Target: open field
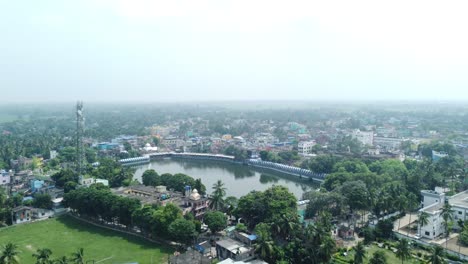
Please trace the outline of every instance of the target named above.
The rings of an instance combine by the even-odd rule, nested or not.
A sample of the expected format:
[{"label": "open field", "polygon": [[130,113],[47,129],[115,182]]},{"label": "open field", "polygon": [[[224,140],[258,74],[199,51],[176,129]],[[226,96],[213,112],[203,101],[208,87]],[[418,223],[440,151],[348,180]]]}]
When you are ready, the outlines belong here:
[{"label": "open field", "polygon": [[58,218],[0,229],[0,246],[8,242],[12,242],[18,245],[21,252],[20,257],[21,263],[34,263],[32,255],[38,248],[48,248],[52,250],[52,257],[57,258],[64,255],[69,256],[79,248],[84,248],[84,252],[85,260],[93,260],[97,263],[163,263],[167,263],[168,254],[172,253],[171,249],[167,247],[154,244],[142,239],[101,228],[81,222],[69,216],[63,216]]}]

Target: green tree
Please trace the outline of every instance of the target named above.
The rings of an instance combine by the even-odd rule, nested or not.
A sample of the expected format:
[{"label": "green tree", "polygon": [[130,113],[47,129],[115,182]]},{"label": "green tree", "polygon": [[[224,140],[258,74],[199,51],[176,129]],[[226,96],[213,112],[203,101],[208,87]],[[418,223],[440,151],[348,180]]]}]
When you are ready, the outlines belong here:
[{"label": "green tree", "polygon": [[403,261],[411,258],[411,248],[409,243],[407,239],[400,239],[398,243],[396,248],[397,250],[396,255],[402,262],[403,264]]},{"label": "green tree", "polygon": [[369,208],[369,202],[370,198],[369,193],[366,186],[363,181],[353,181],[345,182],[341,187],[340,192],[346,199],[351,211],[358,210],[365,210]]},{"label": "green tree", "polygon": [[354,263],[357,264],[361,264],[363,263],[366,256],[366,253],[364,244],[361,241],[353,248],[355,252],[354,257]]},{"label": "green tree", "polygon": [[37,249],[36,253],[32,254],[33,257],[36,258],[36,264],[49,264],[51,263],[50,256],[52,255],[52,251],[50,249],[46,248],[41,248],[43,249]]},{"label": "green tree", "polygon": [[387,264],[387,259],[384,251],[380,250],[377,250],[377,251],[373,253],[372,257],[369,262],[369,264]]},{"label": "green tree", "polygon": [[267,224],[263,223],[259,223],[255,228],[255,231],[254,231],[257,236],[257,241],[255,245],[255,252],[263,259],[267,261],[271,260],[271,256],[273,255],[274,251],[274,243],[271,237],[270,228]]},{"label": "green tree", "polygon": [[65,256],[61,256],[63,257],[56,259],[51,262],[54,264],[67,264],[69,263],[69,259]]},{"label": "green tree", "polygon": [[37,208],[47,209],[51,209],[53,205],[53,203],[50,195],[48,194],[36,194],[34,195],[33,206]]},{"label": "green tree", "polygon": [[328,235],[329,236],[323,236],[322,238],[322,242],[319,248],[319,251],[320,261],[323,261],[323,263],[328,263],[330,260],[333,253],[335,252],[336,248],[336,244],[332,237]]},{"label": "green tree", "polygon": [[1,248],[0,259],[0,263],[3,264],[18,264],[20,263],[18,254],[19,255],[18,247],[16,244],[10,243],[8,243]]},{"label": "green tree", "polygon": [[52,175],[51,178],[54,180],[57,187],[63,187],[65,184],[66,183],[71,181],[74,182],[78,183],[78,175],[76,175],[73,171],[68,169],[63,169],[65,170],[60,170],[60,171]]},{"label": "green tree", "polygon": [[[406,197],[403,195],[401,195],[397,197],[396,201],[398,209],[399,210],[401,214],[405,212],[408,205]],[[400,222],[402,218],[400,214],[398,221],[398,230],[400,230]]]},{"label": "green tree", "polygon": [[419,233],[421,236],[421,229],[429,223],[429,219],[430,215],[426,212],[425,211],[421,211],[419,214],[418,219]]},{"label": "green tree", "polygon": [[446,250],[448,245],[447,246],[450,230],[450,224],[453,219],[453,213],[452,206],[448,203],[446,202],[443,207],[441,213],[441,215],[444,221],[445,232],[445,236],[446,240],[445,242]]},{"label": "green tree", "polygon": [[458,241],[459,245],[467,246],[468,244],[468,222],[464,222],[464,224],[462,226],[462,231],[458,237]]},{"label": "green tree", "polygon": [[181,218],[179,218],[170,224],[168,228],[168,232],[171,238],[183,244],[190,244],[191,240],[195,237],[196,234],[195,229],[195,224],[191,221]]},{"label": "green tree", "polygon": [[224,210],[229,216],[233,216],[232,215],[234,211],[237,207],[238,203],[238,201],[237,197],[231,196],[227,196],[225,200],[225,210]]},{"label": "green tree", "polygon": [[160,177],[156,171],[152,169],[145,171],[142,176],[142,183],[146,186],[156,186],[161,184],[161,180]]},{"label": "green tree", "polygon": [[393,226],[394,228],[393,222],[389,219],[384,219],[386,220],[381,220],[377,223],[376,230],[376,237],[379,238],[387,239],[391,237],[393,234]]},{"label": "green tree", "polygon": [[248,194],[240,198],[236,209],[234,215],[245,220],[249,227],[249,228],[254,228],[259,222],[270,223],[277,219],[283,215],[288,215],[292,217],[297,217],[297,200],[293,194],[289,192],[287,188],[283,186],[276,186],[271,187],[264,192],[252,191]]},{"label": "green tree", "polygon": [[67,193],[71,191],[76,189],[78,187],[78,183],[71,181],[69,181],[65,183],[63,187],[64,189],[64,193]]},{"label": "green tree", "polygon": [[79,248],[77,251],[72,253],[71,261],[76,264],[83,264],[85,263],[84,254],[84,250],[83,248]]},{"label": "green tree", "polygon": [[246,225],[242,223],[238,223],[236,226],[236,230],[240,232],[246,232],[248,231],[246,226],[244,226]]},{"label": "green tree", "polygon": [[206,188],[204,184],[203,186],[201,179],[199,178],[195,180],[194,189],[198,189],[196,190],[200,193],[198,194],[205,195],[206,193]]},{"label": "green tree", "polygon": [[330,155],[320,155],[310,160],[309,165],[310,170],[311,170],[317,173],[325,173],[327,174],[332,173],[334,165],[338,162],[338,158],[334,156]]},{"label": "green tree", "polygon": [[214,210],[222,210],[224,207],[224,197],[226,194],[226,188],[224,187],[224,183],[220,180],[219,180],[212,186],[213,192],[211,196],[210,208]]},{"label": "green tree", "polygon": [[213,211],[205,214],[204,219],[205,224],[209,226],[207,227],[212,231],[210,232],[214,233],[218,232],[226,228],[227,224],[226,216],[221,212],[217,211]]},{"label": "green tree", "polygon": [[415,194],[411,193],[410,192],[407,196],[407,207],[410,215],[409,218],[409,222],[407,234],[409,237],[409,232],[411,228],[411,221],[412,213],[418,206],[418,198]]},{"label": "green tree", "polygon": [[153,144],[156,146],[158,146],[160,142],[159,138],[157,137],[153,137]]},{"label": "green tree", "polygon": [[446,255],[444,250],[441,246],[437,245],[433,247],[432,246],[431,251],[429,257],[429,263],[432,264],[445,264],[448,262],[444,259]]}]

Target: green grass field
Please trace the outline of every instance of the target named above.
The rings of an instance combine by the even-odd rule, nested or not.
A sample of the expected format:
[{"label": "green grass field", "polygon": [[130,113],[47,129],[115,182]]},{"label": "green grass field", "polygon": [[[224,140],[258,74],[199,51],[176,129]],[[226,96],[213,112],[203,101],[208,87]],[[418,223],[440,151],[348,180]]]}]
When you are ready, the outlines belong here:
[{"label": "green grass field", "polygon": [[21,252],[20,257],[21,263],[35,263],[32,254],[39,248],[48,248],[52,250],[52,257],[57,258],[64,255],[69,256],[80,247],[84,248],[85,261],[93,260],[97,263],[141,263],[167,263],[168,254],[173,252],[169,247],[161,246],[136,237],[105,229],[81,222],[69,216],[63,216],[58,218],[0,229],[0,246],[10,242],[17,244]]}]

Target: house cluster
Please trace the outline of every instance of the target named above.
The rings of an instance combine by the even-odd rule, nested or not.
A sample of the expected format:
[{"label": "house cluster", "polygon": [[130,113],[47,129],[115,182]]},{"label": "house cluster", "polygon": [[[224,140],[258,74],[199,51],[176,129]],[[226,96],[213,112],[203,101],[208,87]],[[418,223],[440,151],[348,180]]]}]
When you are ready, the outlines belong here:
[{"label": "house cluster", "polygon": [[[6,186],[8,193],[12,195],[16,194],[20,194],[23,200],[23,204],[27,205],[31,205],[36,195],[43,194],[50,195],[53,207],[49,209],[34,208],[30,206],[19,206],[12,209],[12,223],[16,224],[28,222],[49,217],[57,213],[61,213],[65,210],[61,205],[64,193],[63,189],[56,187],[54,182],[50,180],[45,180],[35,175],[41,171],[39,169],[44,161],[40,156],[37,155],[32,158],[27,158],[21,156],[14,160],[10,161],[11,170],[7,171],[3,169],[0,169],[0,186]],[[30,170],[35,166],[39,167],[34,170]],[[51,155],[56,155],[56,153],[51,152]]]},{"label": "house cluster", "polygon": [[434,239],[444,234],[445,232],[444,220],[442,216],[442,210],[445,203],[451,204],[451,206],[454,225],[458,225],[459,220],[467,221],[468,207],[468,191],[461,192],[452,196],[447,196],[444,189],[436,187],[434,191],[430,190],[422,190],[421,194],[423,198],[422,204],[423,208],[418,211],[423,211],[429,214],[428,223],[420,228],[419,233],[421,237],[429,239]]},{"label": "house cluster", "polygon": [[64,194],[63,189],[56,188],[53,182],[51,181],[38,180],[38,179],[33,178],[29,180],[29,184],[23,184],[21,188],[12,190],[16,193],[20,193],[24,195],[23,202],[29,201],[33,200],[35,195],[40,194],[46,194],[50,195],[52,203],[52,208],[50,209],[35,208],[30,206],[19,206],[12,209],[12,223],[15,224],[25,223],[37,220],[48,218],[61,213],[65,212],[67,210],[62,206],[63,196]]},{"label": "house cluster", "polygon": [[[230,264],[265,264],[267,263],[257,258],[254,247],[257,237],[255,234],[250,234],[243,232],[237,231],[235,226],[230,226],[223,231],[225,235],[218,238],[214,243],[207,240],[201,242],[195,245],[195,250],[200,254],[197,254],[200,259],[197,263],[205,263],[204,260],[206,260],[206,263],[211,263],[209,260],[215,257],[220,261],[217,263]],[[185,262],[182,259],[186,256],[182,255],[178,255],[170,258],[170,263],[194,263],[189,261]],[[194,254],[190,252],[186,254]]]}]

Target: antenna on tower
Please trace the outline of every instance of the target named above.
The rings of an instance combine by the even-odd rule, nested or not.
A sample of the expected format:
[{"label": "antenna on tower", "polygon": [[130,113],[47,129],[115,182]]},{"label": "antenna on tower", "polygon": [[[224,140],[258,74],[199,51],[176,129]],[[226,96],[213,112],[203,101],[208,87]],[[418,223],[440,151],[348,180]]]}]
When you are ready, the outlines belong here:
[{"label": "antenna on tower", "polygon": [[77,148],[76,170],[77,174],[81,176],[83,172],[84,168],[85,155],[83,142],[84,128],[83,104],[83,102],[82,101],[78,101],[76,105],[76,113],[77,131],[76,150]]}]

